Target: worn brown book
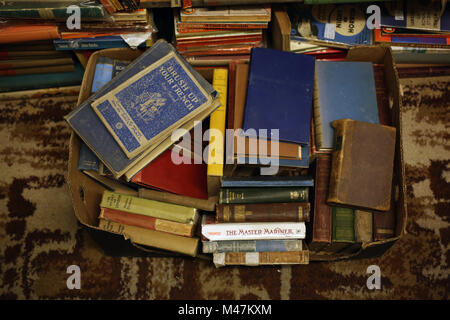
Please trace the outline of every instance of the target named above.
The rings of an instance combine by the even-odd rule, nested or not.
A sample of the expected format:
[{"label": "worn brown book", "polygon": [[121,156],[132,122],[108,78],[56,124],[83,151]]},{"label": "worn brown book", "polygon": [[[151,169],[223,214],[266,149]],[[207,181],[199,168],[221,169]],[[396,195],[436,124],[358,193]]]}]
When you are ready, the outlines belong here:
[{"label": "worn brown book", "polygon": [[213,261],[216,267],[219,267],[229,265],[244,265],[248,266],[269,265],[296,264],[309,264],[309,250],[304,250],[302,251],[278,252],[236,252],[214,253],[213,256]]},{"label": "worn brown book", "polygon": [[335,137],[329,188],[327,202],[331,204],[384,211],[390,210],[390,204],[395,150],[396,128],[382,125],[348,119],[341,119],[332,122]]},{"label": "worn brown book", "polygon": [[310,218],[310,203],[274,203],[262,204],[258,203],[252,204],[218,204],[216,208],[216,223],[229,222],[308,222]]},{"label": "worn brown book", "polygon": [[379,241],[384,240],[395,237],[395,232],[396,218],[395,214],[396,210],[395,202],[392,201],[390,210],[386,212],[373,212],[373,241]]},{"label": "worn brown book", "polygon": [[312,235],[311,242],[308,244],[311,251],[320,251],[325,246],[331,243],[332,237],[332,207],[327,204],[326,200],[328,192],[329,180],[331,168],[331,154],[325,154],[317,156],[315,167],[315,179],[314,202],[312,221]]}]

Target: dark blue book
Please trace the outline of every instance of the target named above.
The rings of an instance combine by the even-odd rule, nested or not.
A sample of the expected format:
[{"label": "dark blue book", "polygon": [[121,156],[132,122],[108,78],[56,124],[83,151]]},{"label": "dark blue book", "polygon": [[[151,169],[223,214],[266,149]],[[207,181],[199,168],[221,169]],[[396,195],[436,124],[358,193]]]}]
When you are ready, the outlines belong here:
[{"label": "dark blue book", "polygon": [[[155,44],[127,67],[106,85],[101,88],[82,103],[76,109],[66,116],[66,120],[79,136],[111,171],[116,177],[120,176],[132,168],[136,169],[136,164],[143,167],[147,164],[145,160],[151,150],[146,150],[132,158],[128,158],[122,149],[97,115],[91,105],[96,100],[118,87],[138,73],[157,62],[171,53],[175,53],[179,57],[181,62],[188,70],[205,92],[216,99],[217,93],[213,87],[178,54],[172,45],[163,40],[158,40]],[[172,143],[160,147],[160,154],[169,147]],[[214,109],[213,107],[210,111],[208,108],[202,116],[207,117]]]},{"label": "dark blue book", "polygon": [[[381,6],[381,26],[403,28],[428,31],[435,31],[450,32],[450,6],[446,5],[443,11],[441,5],[441,1],[422,1],[414,0],[410,1],[401,0],[396,2],[383,3]],[[407,42],[411,44],[416,42]]]},{"label": "dark blue book", "polygon": [[77,167],[79,171],[88,170],[92,170],[98,172],[99,172],[100,168],[100,162],[98,158],[96,156],[88,147],[85,143],[81,142],[79,153],[78,167]]},{"label": "dark blue book", "polygon": [[268,138],[270,139],[274,137],[271,129],[279,129],[279,140],[301,144],[308,144],[309,140],[314,78],[314,67],[315,61],[314,57],[305,55],[264,48],[252,48],[246,103],[244,114],[243,129],[248,133],[247,129],[255,129],[258,135],[259,129],[268,129],[267,134],[272,133]]},{"label": "dark blue book", "polygon": [[[81,38],[71,39],[59,39],[53,40],[54,45],[56,50],[95,50],[113,48],[129,48],[129,46],[125,40],[120,36],[102,36],[100,37]],[[138,46],[139,48],[143,48],[147,47],[145,42]]]},{"label": "dark blue book", "polygon": [[84,73],[84,69],[81,64],[77,62],[75,65],[75,70],[70,72],[50,73],[23,75],[19,75],[4,77],[0,77],[0,92],[20,91],[25,90],[60,87],[69,86],[80,85],[82,81]]},{"label": "dark blue book", "polygon": [[258,176],[254,177],[222,177],[222,188],[235,187],[314,187],[314,182],[311,177],[303,176]]},{"label": "dark blue book", "polygon": [[322,150],[330,150],[333,148],[334,131],[330,123],[335,120],[347,118],[350,119],[374,123],[379,123],[378,109],[373,64],[370,62],[316,61],[316,82],[314,96],[314,117],[316,145],[317,149]]}]

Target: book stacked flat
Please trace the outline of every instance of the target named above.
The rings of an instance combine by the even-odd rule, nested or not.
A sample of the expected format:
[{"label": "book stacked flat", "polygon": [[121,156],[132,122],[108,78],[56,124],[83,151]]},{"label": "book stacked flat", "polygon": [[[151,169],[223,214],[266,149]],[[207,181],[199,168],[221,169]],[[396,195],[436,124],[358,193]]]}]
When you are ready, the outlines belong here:
[{"label": "book stacked flat", "polygon": [[310,206],[308,198],[309,192],[308,186],[312,186],[312,180],[302,177],[274,177],[228,178],[224,177],[219,195],[219,203],[216,207],[216,215],[203,215],[202,225],[203,253],[212,253],[214,262],[217,267],[228,265],[246,265],[307,264],[309,260],[309,252],[303,242],[306,234],[305,222],[309,221],[310,211]]},{"label": "book stacked flat", "polygon": [[178,50],[183,56],[188,57],[189,61],[203,61],[203,63],[211,63],[211,59],[216,61],[219,59],[223,60],[244,59],[248,60],[251,48],[265,46],[265,31],[271,18],[271,10],[270,5],[256,5],[250,6],[210,7],[187,8],[175,11],[174,16],[174,25],[176,45]]}]

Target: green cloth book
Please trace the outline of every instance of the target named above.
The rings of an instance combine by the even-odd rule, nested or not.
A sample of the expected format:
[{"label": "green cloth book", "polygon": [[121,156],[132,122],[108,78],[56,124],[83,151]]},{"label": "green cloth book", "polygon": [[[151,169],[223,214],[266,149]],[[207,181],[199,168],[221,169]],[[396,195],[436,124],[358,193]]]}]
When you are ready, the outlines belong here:
[{"label": "green cloth book", "polygon": [[355,217],[355,213],[353,209],[340,207],[332,207],[332,241],[336,242],[355,243],[355,232],[354,227]]}]

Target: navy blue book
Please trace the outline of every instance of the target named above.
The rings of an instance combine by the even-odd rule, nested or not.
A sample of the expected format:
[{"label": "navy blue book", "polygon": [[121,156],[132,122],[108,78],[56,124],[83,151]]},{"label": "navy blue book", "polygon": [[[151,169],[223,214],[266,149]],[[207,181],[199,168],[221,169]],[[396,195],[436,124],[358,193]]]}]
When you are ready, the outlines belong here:
[{"label": "navy blue book", "polygon": [[315,59],[311,56],[264,48],[252,48],[246,103],[244,114],[243,129],[248,133],[247,129],[255,129],[258,135],[259,129],[267,129],[268,134],[270,129],[279,129],[279,140],[301,144],[309,144],[309,139],[313,92]]},{"label": "navy blue book", "polygon": [[98,158],[96,156],[88,147],[85,143],[81,142],[79,153],[78,167],[77,167],[79,171],[88,170],[92,170],[98,172],[99,172],[100,168],[100,162]]},{"label": "navy blue book", "polygon": [[368,62],[326,61],[316,61],[316,84],[314,90],[314,119],[316,144],[317,150],[332,150],[334,141],[334,130],[331,126],[332,121],[345,118],[373,123],[379,123],[378,111],[373,64]]},{"label": "navy blue book", "polygon": [[314,182],[312,178],[307,176],[259,176],[255,177],[222,177],[222,188],[239,187],[314,187]]},{"label": "navy blue book", "polygon": [[19,75],[4,77],[0,77],[0,92],[20,91],[25,90],[60,87],[69,86],[80,85],[82,81],[84,73],[84,68],[78,61],[75,65],[75,70],[70,72],[50,73]]},{"label": "navy blue book", "polygon": [[[129,48],[129,46],[123,38],[119,36],[103,36],[101,37],[82,38],[72,39],[59,39],[53,40],[54,45],[56,50],[95,50],[113,48]],[[145,42],[138,46],[139,48],[143,48],[147,47]]]},{"label": "navy blue book", "polygon": [[[217,93],[212,86],[199,74],[177,53],[173,46],[162,40],[158,40],[151,48],[146,51],[121,72],[106,85],[101,88],[82,103],[78,107],[65,117],[69,124],[79,136],[108,168],[117,178],[130,170],[137,172],[173,144],[169,136],[153,148],[148,148],[132,158],[129,158],[98,116],[91,105],[95,101],[116,89],[120,87],[125,88],[124,84],[134,79],[133,77],[138,74],[147,75],[146,69],[171,54],[175,55],[187,70],[190,76],[202,89],[207,94],[217,101]],[[184,103],[182,97],[178,96],[178,87],[173,88],[167,85],[167,90],[173,91],[159,92],[153,92],[156,94],[161,94],[161,99],[166,99],[168,106],[173,100]],[[198,121],[206,118],[214,109],[218,107],[218,104],[213,104],[197,116]],[[180,126],[187,130],[192,130],[194,123],[194,119]],[[150,100],[149,96],[147,100],[142,100],[142,110],[150,110],[153,105],[149,103],[145,106],[145,102]],[[134,97],[138,98],[143,96],[146,91],[139,91]],[[161,73],[162,69],[155,69]],[[172,81],[177,81],[172,76]],[[173,82],[172,87],[177,83]],[[128,180],[132,177],[127,176]]]}]

